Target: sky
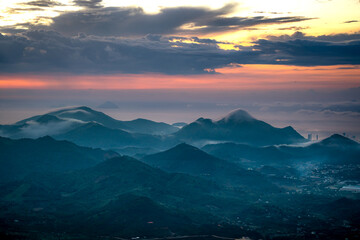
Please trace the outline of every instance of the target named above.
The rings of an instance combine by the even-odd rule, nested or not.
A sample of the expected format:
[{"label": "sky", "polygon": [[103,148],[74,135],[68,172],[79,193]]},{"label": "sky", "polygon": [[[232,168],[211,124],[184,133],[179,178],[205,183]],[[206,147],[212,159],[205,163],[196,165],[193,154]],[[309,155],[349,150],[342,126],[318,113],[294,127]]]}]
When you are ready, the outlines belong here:
[{"label": "sky", "polygon": [[336,132],[346,132],[360,138],[360,91],[360,0],[294,0],[190,1],[154,0],[150,1],[74,0],[53,1],[49,0],[14,0],[0,2],[0,123],[11,123],[35,113],[43,112],[55,107],[82,104],[96,107],[107,101],[115,102],[120,107],[111,111],[103,110],[121,119],[143,117],[170,122],[195,120],[200,115],[216,118],[234,108],[240,107],[278,127],[292,125],[302,133],[317,132],[324,136]]}]

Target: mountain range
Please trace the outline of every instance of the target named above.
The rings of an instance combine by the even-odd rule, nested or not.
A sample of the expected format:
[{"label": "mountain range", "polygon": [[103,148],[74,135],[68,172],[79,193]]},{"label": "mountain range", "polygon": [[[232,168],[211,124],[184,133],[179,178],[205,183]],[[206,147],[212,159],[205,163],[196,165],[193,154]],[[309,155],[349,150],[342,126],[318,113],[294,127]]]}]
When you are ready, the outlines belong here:
[{"label": "mountain range", "polygon": [[[182,123],[180,128],[176,126],[144,119],[137,119],[130,121],[123,121],[117,120],[101,112],[96,111],[90,108],[82,106],[62,109],[22,120],[12,125],[0,125],[0,135],[12,138],[22,138],[26,137],[35,138],[48,135],[58,139],[71,141],[84,146],[93,147],[100,147],[106,149],[118,149],[130,147],[139,149],[139,153],[144,152],[144,148],[152,148],[156,150],[164,150],[183,142],[199,146],[203,145],[210,141],[229,141],[254,145],[288,144],[305,142],[306,140],[291,127],[281,128],[276,128],[262,121],[255,119],[243,110],[236,110],[230,113],[219,121],[215,121],[201,118],[194,122],[187,125]],[[134,156],[138,153],[134,152]]]},{"label": "mountain range", "polygon": [[360,181],[360,147],[359,143],[337,134],[318,142],[308,142],[291,127],[277,128],[255,118],[242,110],[236,110],[217,121],[202,118],[188,125],[182,124],[177,127],[147,120],[119,121],[87,107],[73,107],[59,110],[20,121],[12,125],[0,125],[1,134],[8,137],[0,137],[0,239],[9,239],[205,239],[356,239],[360,237],[360,208],[360,198],[358,192]]},{"label": "mountain range", "polygon": [[[28,169],[28,174],[21,179],[11,182],[2,182],[0,197],[0,208],[5,210],[0,213],[0,230],[7,221],[9,229],[14,228],[18,231],[25,231],[30,228],[34,231],[50,232],[58,231],[76,234],[83,232],[99,235],[104,234],[119,235],[123,237],[142,235],[150,237],[169,236],[173,234],[204,233],[201,226],[206,224],[214,227],[212,231],[217,229],[217,224],[224,217],[218,214],[223,211],[231,211],[225,203],[229,201],[219,196],[232,195],[231,191],[223,189],[214,182],[180,173],[168,173],[145,164],[133,158],[125,156],[121,157],[116,156],[106,160],[100,159],[99,164],[90,163],[88,167],[71,171],[61,169],[53,172],[41,167],[42,162],[38,164],[38,169]],[[28,141],[35,147],[43,147],[45,143],[60,146],[68,143],[47,137],[42,139],[6,140],[11,141]],[[90,150],[73,145],[72,153],[82,150]],[[238,228],[237,234],[244,234],[251,231]],[[19,223],[8,223],[8,219],[21,219]],[[82,162],[81,158],[72,159],[75,165]],[[14,156],[20,161],[23,156]],[[44,156],[43,160],[53,161]],[[29,214],[23,209],[30,209]]]},{"label": "mountain range", "polygon": [[[47,113],[48,114],[34,116],[17,122],[11,125],[2,125],[0,129],[3,133],[3,135],[8,135],[14,137],[31,137],[31,132],[28,131],[33,128],[38,128],[37,131],[43,129],[48,125],[52,126],[56,124],[62,123],[61,128],[60,127],[61,133],[71,130],[77,127],[90,122],[95,122],[109,129],[120,129],[132,133],[142,133],[158,135],[163,135],[173,133],[179,129],[169,124],[151,121],[146,119],[137,119],[130,121],[123,121],[117,120],[101,112],[97,111],[85,106],[78,107],[73,107],[65,108]],[[50,131],[45,135],[52,135],[51,129],[47,129]]]}]

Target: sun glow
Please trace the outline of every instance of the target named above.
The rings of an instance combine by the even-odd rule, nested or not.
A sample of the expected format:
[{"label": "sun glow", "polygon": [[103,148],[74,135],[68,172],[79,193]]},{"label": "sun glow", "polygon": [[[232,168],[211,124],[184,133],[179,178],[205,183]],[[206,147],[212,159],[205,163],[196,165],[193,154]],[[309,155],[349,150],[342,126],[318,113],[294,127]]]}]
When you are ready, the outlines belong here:
[{"label": "sun glow", "polygon": [[[266,37],[268,35],[274,35],[291,34],[296,31],[301,31],[307,34],[315,36],[326,34],[333,34],[345,32],[352,33],[360,31],[360,2],[357,0],[335,0],[331,1],[321,0],[276,0],[272,1],[264,0],[245,0],[241,1],[231,1],[238,6],[227,16],[244,17],[256,17],[261,16],[269,18],[280,18],[290,16],[299,16],[311,19],[306,21],[268,25],[260,25],[255,27],[234,29],[227,32],[200,34],[199,37],[207,37],[221,41],[225,41],[237,43],[242,42],[249,43],[255,39]],[[23,4],[25,0],[15,0],[13,1],[4,1],[0,7],[0,27],[12,26],[15,28],[27,28],[27,23],[35,24],[50,25],[52,22],[51,18],[57,16],[62,12],[78,10],[82,8],[73,5],[72,1],[68,0],[56,1],[60,4],[49,7],[36,7]],[[203,0],[195,1],[185,0],[180,2],[164,0],[144,1],[136,0],[129,2],[110,0],[104,0],[101,4],[105,7],[127,7],[134,6],[143,8],[146,13],[157,14],[162,8],[169,7],[187,6],[200,7],[206,6],[207,8],[218,9],[229,3],[228,1],[207,1]],[[194,26],[189,23],[182,26],[194,30]],[[196,26],[195,28],[201,28],[201,26]]]},{"label": "sun glow", "polygon": [[100,89],[104,90],[125,89],[213,89],[234,90],[255,89],[259,90],[278,89],[320,89],[324,88],[343,89],[355,87],[359,86],[360,66],[355,66],[351,68],[343,66],[303,67],[298,67],[283,65],[233,65],[215,70],[219,74],[191,75],[184,76],[178,75],[152,74],[125,74],[103,75],[80,75],[82,76],[60,74],[52,75],[9,75],[0,77],[0,89]]}]

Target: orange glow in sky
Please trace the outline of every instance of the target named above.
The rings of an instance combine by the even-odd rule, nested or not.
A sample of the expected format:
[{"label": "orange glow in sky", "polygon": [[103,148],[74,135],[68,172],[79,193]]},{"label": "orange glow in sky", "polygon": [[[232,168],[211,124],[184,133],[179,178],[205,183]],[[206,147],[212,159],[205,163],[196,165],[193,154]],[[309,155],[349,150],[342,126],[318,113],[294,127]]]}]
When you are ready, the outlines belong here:
[{"label": "orange glow in sky", "polygon": [[281,65],[245,65],[215,69],[218,74],[198,75],[184,75],[146,74],[125,74],[103,75],[67,75],[63,74],[41,75],[33,75],[29,74],[23,75],[4,75],[0,76],[0,88],[5,89],[100,89],[104,90],[117,89],[225,89],[237,89],[241,90],[248,89],[266,90],[275,89],[327,89],[332,88],[343,89],[347,88],[358,87],[360,83],[360,66],[349,67],[343,66],[300,67]]}]

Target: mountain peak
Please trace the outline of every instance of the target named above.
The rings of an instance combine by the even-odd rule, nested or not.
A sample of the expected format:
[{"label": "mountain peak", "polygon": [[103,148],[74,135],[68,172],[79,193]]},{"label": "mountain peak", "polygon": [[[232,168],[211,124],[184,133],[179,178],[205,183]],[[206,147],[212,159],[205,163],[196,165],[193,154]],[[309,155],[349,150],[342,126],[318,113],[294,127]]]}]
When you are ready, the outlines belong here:
[{"label": "mountain peak", "polygon": [[37,120],[36,118],[36,122],[41,123],[57,122],[61,122],[62,120],[55,116],[48,114],[47,114],[40,116]]},{"label": "mountain peak", "polygon": [[252,117],[249,113],[241,109],[237,109],[235,110],[234,110],[229,113],[223,118],[219,121],[232,122],[247,121],[251,121],[256,120],[256,119]]},{"label": "mountain peak", "polygon": [[195,121],[196,123],[205,124],[211,124],[212,122],[212,120],[210,119],[205,118],[201,117],[199,118]]},{"label": "mountain peak", "polygon": [[179,144],[172,148],[172,149],[187,150],[199,150],[199,149],[193,146],[186,143],[181,143]]},{"label": "mountain peak", "polygon": [[77,111],[75,110],[79,111],[83,111],[85,114],[85,112],[89,114],[96,113],[98,112],[89,107],[85,106],[78,106],[80,107],[75,107],[71,109],[68,110]]},{"label": "mountain peak", "polygon": [[346,137],[339,134],[334,134],[329,137],[321,141],[320,143],[324,145],[336,145],[341,144],[342,146],[353,145],[358,145],[358,143]]},{"label": "mountain peak", "polygon": [[163,159],[177,159],[181,160],[192,159],[200,159],[208,157],[213,158],[213,157],[208,155],[208,154],[197,148],[193,146],[186,143],[181,143],[163,152],[153,154],[146,157],[144,158],[148,158],[152,156],[161,156],[165,158]]},{"label": "mountain peak", "polygon": [[79,111],[85,112],[87,113],[91,113],[95,112],[94,110],[89,107],[85,106],[69,106],[71,107],[67,107],[61,108],[55,111],[50,113],[51,114],[56,116],[58,114],[69,113],[73,113]]}]

